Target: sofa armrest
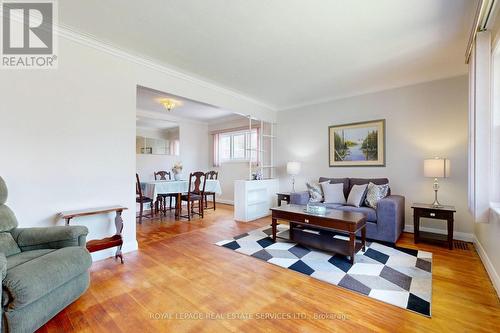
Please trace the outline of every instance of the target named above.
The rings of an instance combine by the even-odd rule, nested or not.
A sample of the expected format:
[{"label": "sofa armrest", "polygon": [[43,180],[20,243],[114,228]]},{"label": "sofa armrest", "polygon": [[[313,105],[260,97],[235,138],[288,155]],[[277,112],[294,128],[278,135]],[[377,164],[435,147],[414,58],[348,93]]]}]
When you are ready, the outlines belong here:
[{"label": "sofa armrest", "polygon": [[24,251],[48,248],[57,249],[72,246],[78,246],[85,247],[86,243],[86,237],[88,233],[87,227],[83,226],[56,226],[52,227],[20,228],[14,228],[11,232],[19,247]]},{"label": "sofa armrest", "polygon": [[399,237],[404,228],[405,220],[405,197],[398,195],[390,195],[377,202],[377,227],[382,234],[386,234],[391,241],[395,243]]},{"label": "sofa armrest", "polygon": [[310,198],[309,193],[308,191],[303,191],[299,192],[294,192],[290,193],[290,202],[291,204],[306,205],[309,201]]}]

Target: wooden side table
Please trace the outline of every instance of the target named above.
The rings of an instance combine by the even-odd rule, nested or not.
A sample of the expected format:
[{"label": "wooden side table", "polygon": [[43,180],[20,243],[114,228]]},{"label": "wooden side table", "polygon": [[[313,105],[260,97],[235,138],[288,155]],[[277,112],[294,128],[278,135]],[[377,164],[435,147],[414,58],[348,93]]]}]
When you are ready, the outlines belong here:
[{"label": "wooden side table", "polygon": [[[442,244],[446,244],[451,251],[453,248],[453,238],[454,218],[454,214],[456,211],[454,206],[447,206],[435,207],[430,204],[426,204],[414,203],[412,206],[414,218],[414,242],[417,243],[421,241]],[[428,232],[420,231],[420,218],[427,218],[447,221],[447,235],[439,234]]]},{"label": "wooden side table", "polygon": [[113,247],[116,247],[115,259],[120,258],[122,265],[124,261],[122,251],[123,240],[122,236],[123,226],[122,212],[129,208],[117,205],[117,206],[83,209],[81,210],[67,211],[59,213],[59,217],[66,220],[66,225],[69,225],[73,218],[93,215],[110,213],[114,212],[116,213],[115,220],[116,233],[112,236],[101,239],[87,241],[86,247],[89,252],[94,252]]},{"label": "wooden side table", "polygon": [[290,193],[288,192],[280,192],[278,193],[277,194],[277,198],[278,206],[281,206],[282,202],[282,201],[286,201],[287,204],[291,203],[290,202]]}]

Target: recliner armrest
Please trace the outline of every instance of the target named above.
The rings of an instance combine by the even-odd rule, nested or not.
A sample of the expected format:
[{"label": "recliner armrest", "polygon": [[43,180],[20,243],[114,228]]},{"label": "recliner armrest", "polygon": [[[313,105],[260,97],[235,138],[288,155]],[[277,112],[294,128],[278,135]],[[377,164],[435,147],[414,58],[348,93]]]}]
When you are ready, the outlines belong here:
[{"label": "recliner armrest", "polygon": [[[0,269],[1,279],[3,280],[5,277],[7,273],[7,260],[5,254],[0,252]],[[0,296],[0,305],[1,303],[1,294]]]},{"label": "recliner armrest", "polygon": [[[7,260],[5,254],[0,252],[0,272],[2,280],[3,281],[6,276],[7,272]],[[2,302],[3,291],[1,294],[0,292],[0,304],[4,304]],[[4,331],[2,329],[2,324],[3,320],[0,320],[0,331]],[[3,319],[3,314],[2,312],[3,310],[1,306],[0,307],[0,314],[2,317]]]},{"label": "recliner armrest", "polygon": [[299,192],[294,192],[290,193],[290,202],[291,204],[306,205],[309,201],[310,198],[309,193],[308,191],[303,191]]},{"label": "recliner armrest", "polygon": [[49,248],[57,249],[72,246],[78,246],[85,247],[86,243],[86,237],[88,234],[88,229],[84,226],[55,226],[53,227],[14,228],[11,232],[13,237],[22,251]]}]

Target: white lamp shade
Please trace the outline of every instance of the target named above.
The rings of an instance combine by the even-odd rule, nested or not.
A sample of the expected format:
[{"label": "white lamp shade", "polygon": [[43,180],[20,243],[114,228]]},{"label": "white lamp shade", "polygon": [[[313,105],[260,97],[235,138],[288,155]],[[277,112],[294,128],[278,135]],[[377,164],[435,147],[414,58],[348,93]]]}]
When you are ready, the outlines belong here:
[{"label": "white lamp shade", "polygon": [[292,175],[298,175],[300,172],[301,168],[301,164],[298,162],[288,162],[287,165],[287,174]]},{"label": "white lamp shade", "polygon": [[432,178],[445,178],[450,176],[450,161],[445,158],[435,158],[431,159],[424,159],[424,176]]}]

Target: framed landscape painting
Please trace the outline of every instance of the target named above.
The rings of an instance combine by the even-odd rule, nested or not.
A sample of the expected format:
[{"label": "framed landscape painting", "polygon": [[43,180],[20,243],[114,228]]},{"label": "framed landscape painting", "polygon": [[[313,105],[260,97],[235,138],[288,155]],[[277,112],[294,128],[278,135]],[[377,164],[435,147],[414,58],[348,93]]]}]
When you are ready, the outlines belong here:
[{"label": "framed landscape painting", "polygon": [[385,119],[371,121],[338,125],[333,125],[329,127],[329,163],[330,167],[347,166],[385,166]]}]

